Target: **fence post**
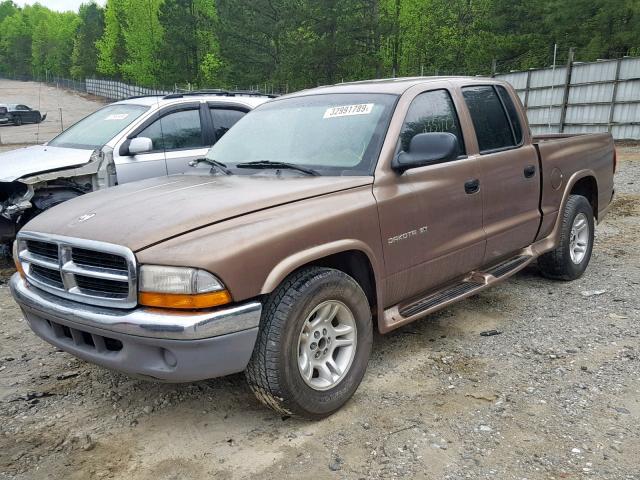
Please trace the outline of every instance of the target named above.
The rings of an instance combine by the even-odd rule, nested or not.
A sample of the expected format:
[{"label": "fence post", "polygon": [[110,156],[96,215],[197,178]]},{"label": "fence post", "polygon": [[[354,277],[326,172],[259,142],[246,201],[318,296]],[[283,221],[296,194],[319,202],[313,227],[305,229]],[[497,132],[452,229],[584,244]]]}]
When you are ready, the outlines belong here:
[{"label": "fence post", "polygon": [[531,74],[531,70],[528,70],[527,73],[524,103],[525,113],[528,106],[529,96],[530,90]]},{"label": "fence post", "polygon": [[565,123],[568,104],[569,97],[569,93],[571,86],[571,80],[574,57],[574,47],[571,47],[569,50],[567,65],[566,79],[564,89],[559,128],[559,132],[562,133],[564,132]]},{"label": "fence post", "polygon": [[615,77],[613,86],[610,110],[608,124],[608,132],[612,132],[616,102],[618,88],[620,77],[620,72],[622,63],[624,58],[617,59]]}]

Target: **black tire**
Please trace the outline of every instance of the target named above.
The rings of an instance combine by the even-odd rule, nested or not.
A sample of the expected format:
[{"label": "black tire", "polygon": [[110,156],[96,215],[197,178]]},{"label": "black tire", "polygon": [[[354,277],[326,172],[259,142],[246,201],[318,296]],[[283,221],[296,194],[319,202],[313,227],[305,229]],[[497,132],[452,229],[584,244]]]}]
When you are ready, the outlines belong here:
[{"label": "black tire", "polygon": [[[570,195],[568,200],[562,213],[560,237],[559,245],[553,250],[542,255],[538,259],[538,263],[541,273],[546,277],[553,279],[569,281],[579,278],[585,271],[589,263],[593,247],[594,233],[594,219],[592,207],[589,202],[585,197],[578,195]],[[577,263],[572,260],[570,249],[573,223],[576,218],[579,214],[583,214],[587,217],[588,230],[588,241],[585,254],[581,261]]]},{"label": "black tire", "polygon": [[[300,270],[290,275],[268,298],[264,307],[259,334],[253,354],[245,373],[250,387],[260,401],[280,414],[312,419],[320,419],[332,414],[345,404],[357,389],[366,371],[372,344],[373,331],[370,307],[365,294],[355,280],[341,271],[327,268],[312,267]],[[305,382],[298,367],[298,340],[304,324],[308,317],[319,304],[330,300],[341,302],[351,311],[356,325],[356,345],[354,357],[344,377],[332,388],[325,390],[314,389]]]},{"label": "black tire", "polygon": [[20,116],[16,116],[16,118],[14,120],[14,124],[17,126],[21,126],[23,123],[22,118]]}]

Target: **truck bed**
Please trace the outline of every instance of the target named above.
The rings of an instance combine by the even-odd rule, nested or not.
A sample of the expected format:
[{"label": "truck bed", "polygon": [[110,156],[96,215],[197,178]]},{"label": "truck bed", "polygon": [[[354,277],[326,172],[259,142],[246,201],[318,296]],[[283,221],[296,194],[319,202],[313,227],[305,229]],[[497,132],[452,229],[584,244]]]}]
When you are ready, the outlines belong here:
[{"label": "truck bed", "polygon": [[540,207],[543,217],[543,224],[538,238],[544,237],[549,231],[554,222],[565,191],[564,185],[572,182],[573,177],[591,176],[595,178],[598,193],[596,205],[594,205],[594,214],[598,220],[605,212],[611,201],[613,194],[613,181],[615,148],[611,134],[607,133],[598,133],[594,134],[548,134],[533,136],[532,141],[538,152],[539,159],[542,176],[542,186]]}]

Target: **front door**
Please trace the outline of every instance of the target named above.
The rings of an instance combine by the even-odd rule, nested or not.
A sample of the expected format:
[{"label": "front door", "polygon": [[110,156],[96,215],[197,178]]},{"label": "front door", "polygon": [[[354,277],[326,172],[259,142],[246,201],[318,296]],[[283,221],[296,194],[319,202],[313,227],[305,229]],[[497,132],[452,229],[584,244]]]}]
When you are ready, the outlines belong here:
[{"label": "front door", "polygon": [[480,180],[483,191],[483,223],[487,239],[487,247],[483,264],[488,264],[513,254],[519,250],[530,245],[535,239],[540,223],[539,201],[541,184],[538,168],[538,156],[534,146],[528,140],[529,133],[522,129],[523,122],[515,105],[516,99],[502,85],[476,85],[462,88],[462,93],[470,114],[478,142],[481,175]]},{"label": "front door", "polygon": [[119,184],[141,179],[183,173],[189,170],[189,161],[205,157],[208,150],[207,133],[201,120],[201,111],[199,102],[174,108],[162,113],[160,117],[144,125],[129,138],[143,137],[150,138],[152,142],[152,150],[138,155],[119,157],[117,161],[118,177]]},{"label": "front door", "polygon": [[454,279],[478,267],[482,262],[485,246],[485,238],[482,222],[482,192],[474,186],[479,174],[477,157],[468,157],[458,117],[450,92],[445,89],[422,92],[414,98],[408,109],[398,142],[397,152],[406,150],[412,137],[418,133],[433,132],[450,132],[457,136],[459,143],[459,156],[455,160],[413,169],[389,179],[376,180],[374,192],[378,205],[386,273],[386,307]]}]

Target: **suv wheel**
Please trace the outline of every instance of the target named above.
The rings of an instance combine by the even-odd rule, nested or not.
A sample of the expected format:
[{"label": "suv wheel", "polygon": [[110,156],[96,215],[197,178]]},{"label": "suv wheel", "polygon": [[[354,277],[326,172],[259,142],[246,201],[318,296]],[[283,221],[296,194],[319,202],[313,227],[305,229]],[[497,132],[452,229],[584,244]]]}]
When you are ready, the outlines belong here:
[{"label": "suv wheel", "polygon": [[23,122],[21,117],[20,116],[16,116],[14,120],[14,124],[17,126],[21,126]]},{"label": "suv wheel", "polygon": [[557,248],[539,257],[538,264],[543,275],[549,278],[564,280],[574,280],[580,277],[586,269],[591,257],[594,235],[594,221],[592,207],[585,197],[578,195],[570,195],[563,212],[560,236],[560,242]]},{"label": "suv wheel", "polygon": [[372,324],[370,307],[364,292],[355,280],[341,271],[325,268],[312,267],[301,270],[288,277],[270,296],[265,305],[260,330],[254,351],[246,371],[247,381],[259,400],[280,413],[313,419],[319,419],[330,415],[347,402],[359,385],[366,370],[372,343]]}]

